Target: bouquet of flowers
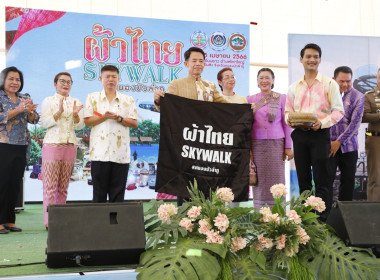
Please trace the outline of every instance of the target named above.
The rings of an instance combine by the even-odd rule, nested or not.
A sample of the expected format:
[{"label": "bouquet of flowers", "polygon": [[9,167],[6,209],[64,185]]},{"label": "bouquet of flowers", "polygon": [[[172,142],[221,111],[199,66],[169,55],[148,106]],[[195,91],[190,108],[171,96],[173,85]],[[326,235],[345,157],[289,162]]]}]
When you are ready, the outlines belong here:
[{"label": "bouquet of flowers", "polygon": [[285,185],[279,184],[271,187],[275,205],[272,209],[265,207],[258,209],[243,207],[230,208],[229,204],[235,198],[230,188],[220,188],[213,192],[208,199],[198,190],[196,180],[189,189],[191,200],[180,207],[160,201],[155,201],[152,207],[145,213],[147,238],[146,251],[141,255],[138,279],[261,279],[350,279],[378,279],[380,268],[380,261],[367,249],[346,247],[342,241],[325,224],[318,221],[315,211],[322,212],[325,208],[325,204],[320,198],[311,196],[311,192],[305,192],[289,202],[285,202],[286,190]]}]

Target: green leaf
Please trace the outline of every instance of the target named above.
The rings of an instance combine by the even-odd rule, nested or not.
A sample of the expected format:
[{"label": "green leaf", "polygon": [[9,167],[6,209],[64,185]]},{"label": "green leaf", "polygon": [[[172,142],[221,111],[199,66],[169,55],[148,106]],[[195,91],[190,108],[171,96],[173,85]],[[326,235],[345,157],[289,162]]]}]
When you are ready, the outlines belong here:
[{"label": "green leaf", "polygon": [[159,244],[155,250],[149,250],[143,253],[140,258],[140,265],[143,267],[139,267],[136,271],[140,272],[137,277],[137,279],[142,280],[161,279],[159,280],[170,279],[183,279],[185,280],[190,279],[194,280],[199,279],[213,280],[217,278],[221,271],[220,262],[220,258],[224,258],[228,248],[219,244],[211,244],[205,243],[203,239],[193,237],[190,239],[180,238],[176,244]]},{"label": "green leaf", "polygon": [[309,223],[309,224],[315,221],[319,216],[312,212],[309,212],[307,213],[301,217],[303,222],[305,223]]},{"label": "green leaf", "polygon": [[271,211],[272,211],[273,214],[277,214],[276,213],[281,217],[283,217],[285,212],[284,211],[283,207],[281,205],[277,204],[273,206]]},{"label": "green leaf", "polygon": [[309,268],[313,275],[319,279],[330,280],[353,279],[353,280],[360,279],[379,279],[380,274],[380,259],[378,259],[367,249],[352,247],[346,247],[342,240],[333,233],[329,232],[326,239],[319,248],[319,252],[309,264]]},{"label": "green leaf", "polygon": [[153,221],[157,222],[155,221],[160,221],[157,215],[155,215],[149,218],[144,221],[145,225],[147,225],[153,222]]},{"label": "green leaf", "polygon": [[255,263],[263,270],[265,270],[266,264],[266,259],[264,254],[260,251],[255,249],[256,248],[251,247],[250,250],[250,259]]},{"label": "green leaf", "polygon": [[148,234],[149,233],[153,231],[161,225],[161,222],[162,221],[158,220],[156,221],[145,228],[145,230]]},{"label": "green leaf", "polygon": [[250,250],[246,249],[240,252],[238,256],[231,260],[229,260],[233,274],[233,279],[240,280],[252,280],[250,279],[259,280],[265,280],[282,279],[286,279],[286,271],[278,269],[274,271],[266,271],[261,269],[255,262],[251,261],[250,256],[248,252]]}]

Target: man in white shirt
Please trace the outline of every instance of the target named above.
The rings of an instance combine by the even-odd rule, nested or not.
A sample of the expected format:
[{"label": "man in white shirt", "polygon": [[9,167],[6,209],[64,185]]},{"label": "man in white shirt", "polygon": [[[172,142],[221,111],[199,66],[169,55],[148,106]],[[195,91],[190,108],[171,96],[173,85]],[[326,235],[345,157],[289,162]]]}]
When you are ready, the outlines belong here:
[{"label": "man in white shirt", "polygon": [[90,150],[91,172],[93,183],[93,202],[106,202],[108,194],[109,202],[119,202],[124,201],[125,187],[130,161],[130,148],[129,127],[138,127],[136,106],[132,97],[118,92],[117,87],[119,80],[119,70],[115,66],[109,65],[105,65],[101,70],[100,80],[103,85],[103,90],[99,92],[90,93],[86,100],[84,121],[87,126],[92,126],[90,138]]}]

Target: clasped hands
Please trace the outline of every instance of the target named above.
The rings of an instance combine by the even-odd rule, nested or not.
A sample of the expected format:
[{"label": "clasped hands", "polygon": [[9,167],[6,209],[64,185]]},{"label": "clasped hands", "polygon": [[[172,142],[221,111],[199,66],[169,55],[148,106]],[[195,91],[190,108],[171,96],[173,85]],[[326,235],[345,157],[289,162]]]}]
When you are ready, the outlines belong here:
[{"label": "clasped hands", "polygon": [[18,104],[17,108],[19,112],[19,113],[24,112],[31,113],[37,109],[38,105],[39,104],[33,104],[33,100],[31,99],[21,99],[19,105]]}]

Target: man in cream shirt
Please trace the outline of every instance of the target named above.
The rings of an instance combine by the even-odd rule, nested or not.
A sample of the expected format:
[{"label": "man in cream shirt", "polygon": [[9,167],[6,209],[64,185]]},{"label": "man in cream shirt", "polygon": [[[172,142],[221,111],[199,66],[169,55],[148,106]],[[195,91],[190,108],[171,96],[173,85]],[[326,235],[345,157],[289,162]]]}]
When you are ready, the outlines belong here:
[{"label": "man in cream shirt", "polygon": [[115,66],[109,65],[105,65],[101,70],[100,80],[105,88],[100,92],[90,93],[87,98],[85,108],[85,116],[84,121],[87,126],[92,126],[90,138],[90,148],[91,172],[93,183],[93,202],[107,202],[107,194],[110,202],[119,202],[124,201],[125,187],[130,161],[130,148],[129,127],[138,127],[137,113],[133,98],[118,92],[117,87],[119,80],[119,71]]},{"label": "man in cream shirt", "polygon": [[[195,47],[190,47],[184,54],[185,63],[184,64],[188,71],[188,77],[183,78],[172,81],[166,91],[167,93],[190,99],[210,102],[229,103],[218,91],[215,84],[202,78],[201,75],[205,66],[205,54],[202,49]],[[160,98],[165,96],[165,92],[158,89],[154,93],[154,103],[159,112],[160,110]],[[177,203],[179,207],[183,202],[183,197],[177,197]]]}]

